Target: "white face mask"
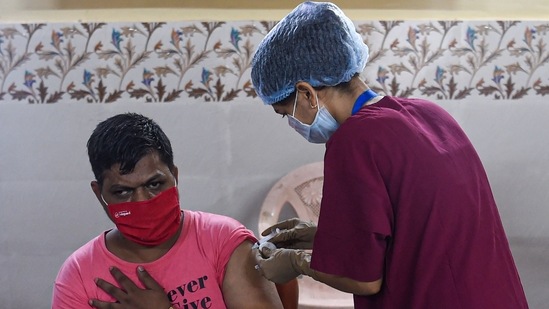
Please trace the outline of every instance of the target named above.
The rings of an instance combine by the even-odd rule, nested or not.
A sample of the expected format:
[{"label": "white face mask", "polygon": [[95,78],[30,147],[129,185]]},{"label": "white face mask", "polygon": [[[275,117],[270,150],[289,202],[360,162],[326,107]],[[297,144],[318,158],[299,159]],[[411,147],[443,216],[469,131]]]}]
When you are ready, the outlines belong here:
[{"label": "white face mask", "polygon": [[304,124],[295,117],[295,112],[298,94],[296,91],[296,97],[294,103],[292,116],[288,115],[288,122],[290,126],[311,143],[326,143],[334,132],[338,129],[339,125],[337,121],[333,117],[325,107],[319,107],[318,98],[316,95],[317,107],[317,112],[311,125]]}]

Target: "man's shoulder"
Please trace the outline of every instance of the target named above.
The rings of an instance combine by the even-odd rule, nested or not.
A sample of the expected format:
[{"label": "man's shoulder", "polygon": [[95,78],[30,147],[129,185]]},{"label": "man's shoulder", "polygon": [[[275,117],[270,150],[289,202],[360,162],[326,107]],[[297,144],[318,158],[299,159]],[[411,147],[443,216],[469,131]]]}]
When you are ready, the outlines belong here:
[{"label": "man's shoulder", "polygon": [[185,210],[184,213],[185,216],[189,216],[189,221],[193,222],[198,225],[215,226],[234,226],[232,227],[242,226],[242,223],[235,219],[231,217],[225,215],[208,212],[200,211],[195,211]]},{"label": "man's shoulder", "polygon": [[201,237],[205,237],[206,234],[216,238],[222,235],[225,237],[229,237],[236,234],[241,235],[252,235],[254,234],[239,221],[231,217],[224,215],[201,211],[191,211],[185,210],[184,214],[186,217],[185,222],[190,225],[187,228],[194,230],[197,235],[201,235]]},{"label": "man's shoulder", "polygon": [[89,256],[97,252],[97,251],[102,245],[103,247],[105,243],[104,239],[105,233],[101,233],[101,234],[91,239],[87,242],[74,251],[68,258],[81,259]]},{"label": "man's shoulder", "polygon": [[68,271],[87,267],[88,266],[93,265],[94,261],[97,262],[97,254],[104,251],[100,247],[105,243],[101,241],[104,234],[102,234],[90,240],[86,243],[71,253],[66,259],[61,267],[61,271]]}]

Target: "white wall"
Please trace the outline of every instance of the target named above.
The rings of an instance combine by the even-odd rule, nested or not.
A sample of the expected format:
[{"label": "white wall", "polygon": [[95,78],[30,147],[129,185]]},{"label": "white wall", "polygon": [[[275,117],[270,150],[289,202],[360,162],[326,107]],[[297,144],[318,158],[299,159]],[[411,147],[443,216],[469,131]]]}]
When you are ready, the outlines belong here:
[{"label": "white wall", "polygon": [[480,155],[489,176],[494,193],[506,228],[509,235],[515,237],[549,237],[549,225],[547,221],[549,214],[548,204],[549,200],[549,142],[547,138],[549,105],[540,99],[538,102],[496,101],[461,103],[457,101],[441,104],[453,114],[468,134]]},{"label": "white wall", "polygon": [[[3,103],[0,107],[0,270],[0,307],[7,309],[32,308],[49,308],[53,280],[60,265],[73,250],[111,226],[88,186],[93,177],[86,153],[86,141],[97,123],[116,113],[134,111],[152,117],[163,127],[173,144],[176,163],[179,167],[182,208],[197,209],[228,215],[236,218],[256,232],[260,206],[271,186],[282,176],[301,165],[322,160],[324,146],[309,144],[287,126],[287,122],[257,101],[224,103],[124,104],[59,104],[38,106],[25,103]],[[541,101],[537,102],[498,101],[478,102],[447,101],[440,104],[452,113],[463,126],[475,145],[487,169],[529,300],[532,308],[542,308],[549,300],[547,296],[549,273],[544,266],[549,266],[549,192],[549,144],[547,140],[549,105]]]}]

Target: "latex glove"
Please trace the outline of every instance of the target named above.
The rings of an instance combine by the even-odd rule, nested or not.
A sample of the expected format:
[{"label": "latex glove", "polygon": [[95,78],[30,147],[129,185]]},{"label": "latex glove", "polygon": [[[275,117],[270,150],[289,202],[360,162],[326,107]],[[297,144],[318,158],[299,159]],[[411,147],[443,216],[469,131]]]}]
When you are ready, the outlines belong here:
[{"label": "latex glove", "polygon": [[315,272],[310,267],[311,254],[301,250],[285,249],[276,249],[272,250],[267,248],[261,252],[257,251],[256,258],[257,263],[256,268],[265,278],[275,283],[280,284],[286,283],[302,274],[314,277]]},{"label": "latex glove", "polygon": [[317,230],[316,224],[312,222],[303,221],[298,218],[292,218],[278,223],[274,225],[262,232],[263,236],[269,235],[273,230],[280,229],[280,232],[270,239],[269,241],[275,244],[278,248],[301,249],[312,249],[315,235]]}]

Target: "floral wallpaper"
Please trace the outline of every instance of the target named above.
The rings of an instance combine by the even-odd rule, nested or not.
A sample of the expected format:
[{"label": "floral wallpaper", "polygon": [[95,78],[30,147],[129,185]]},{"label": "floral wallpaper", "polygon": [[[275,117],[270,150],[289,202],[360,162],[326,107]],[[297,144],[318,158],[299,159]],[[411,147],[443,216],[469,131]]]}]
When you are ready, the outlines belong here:
[{"label": "floral wallpaper", "polygon": [[[258,99],[250,80],[250,64],[255,48],[265,34],[275,25],[276,21],[245,21],[215,22],[183,21],[148,23],[66,23],[0,24],[0,103],[15,102],[36,104],[65,102],[80,103],[153,102],[218,101],[227,102],[245,99]],[[474,99],[515,100],[549,95],[549,21],[396,21],[355,21],[358,30],[370,48],[369,61],[362,75],[373,90],[385,95],[408,96],[447,100]]]}]

